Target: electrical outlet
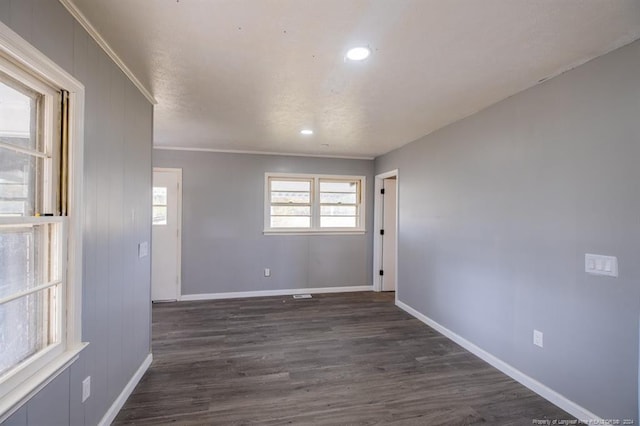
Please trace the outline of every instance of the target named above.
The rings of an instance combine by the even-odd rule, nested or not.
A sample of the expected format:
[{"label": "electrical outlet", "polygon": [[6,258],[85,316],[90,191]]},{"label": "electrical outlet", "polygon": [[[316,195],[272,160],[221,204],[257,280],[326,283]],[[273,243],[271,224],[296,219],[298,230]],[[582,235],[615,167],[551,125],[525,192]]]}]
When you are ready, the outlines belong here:
[{"label": "electrical outlet", "polygon": [[91,390],[91,376],[87,376],[82,382],[82,401],[83,403],[89,398]]},{"label": "electrical outlet", "polygon": [[271,273],[270,268],[265,268],[264,271],[264,276],[266,277],[270,277]]},{"label": "electrical outlet", "polygon": [[538,346],[542,348],[543,346],[543,333],[540,331],[534,329],[533,332],[533,341],[534,345]]}]

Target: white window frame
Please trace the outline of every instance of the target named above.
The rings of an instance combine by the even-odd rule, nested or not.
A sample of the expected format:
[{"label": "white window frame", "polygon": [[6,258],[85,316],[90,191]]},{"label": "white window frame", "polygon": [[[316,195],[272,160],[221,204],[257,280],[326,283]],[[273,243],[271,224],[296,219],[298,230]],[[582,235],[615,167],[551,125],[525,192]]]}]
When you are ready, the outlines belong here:
[{"label": "white window frame", "polygon": [[[266,172],[264,182],[264,235],[359,235],[366,233],[366,176],[346,175],[312,174],[282,173]],[[311,190],[311,228],[271,228],[271,215],[270,182],[271,178],[280,179],[303,179],[312,181]],[[320,180],[328,180],[349,181],[356,180],[360,182],[360,201],[358,205],[359,226],[355,228],[320,228]]]},{"label": "white window frame", "polygon": [[[63,243],[67,258],[63,265],[63,277],[66,281],[62,295],[63,311],[61,315],[62,326],[61,345],[52,351],[57,351],[51,359],[47,358],[46,350],[32,358],[30,362],[19,366],[6,377],[0,385],[0,424],[78,358],[80,351],[87,345],[81,341],[82,293],[82,241],[83,219],[82,215],[84,119],[85,90],[83,85],[0,21],[0,55],[3,59],[2,71],[20,81],[25,74],[54,88],[69,91],[68,165],[67,216],[42,217],[38,220],[42,223],[60,223],[65,229],[62,234],[67,238]],[[1,219],[6,223],[16,223],[15,219]],[[45,114],[45,126],[48,119]]]}]

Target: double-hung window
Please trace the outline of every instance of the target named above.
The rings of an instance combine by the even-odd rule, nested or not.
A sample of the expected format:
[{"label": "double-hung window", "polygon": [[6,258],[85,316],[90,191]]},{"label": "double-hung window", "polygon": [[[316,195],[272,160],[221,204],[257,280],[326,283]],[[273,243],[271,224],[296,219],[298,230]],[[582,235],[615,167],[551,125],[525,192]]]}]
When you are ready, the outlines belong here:
[{"label": "double-hung window", "polygon": [[[76,214],[69,222],[69,196],[76,193],[69,190],[71,173],[75,168],[70,167],[69,143],[72,138],[71,116],[76,117],[77,111],[70,112],[70,99],[83,99],[71,94],[52,80],[46,80],[42,71],[31,67],[29,62],[42,63],[50,71],[55,67],[26,47],[31,56],[19,66],[16,61],[25,59],[11,56],[24,45],[17,43],[18,49],[0,50],[0,418],[50,377],[71,361],[79,349],[79,284],[69,285],[70,281],[78,280],[76,268],[70,273],[71,262],[80,265],[78,238],[71,241],[72,257],[68,252],[71,231],[78,237],[79,227]],[[57,71],[57,80],[65,80],[61,71]],[[70,78],[76,88],[82,86]]]},{"label": "double-hung window", "polygon": [[363,233],[365,228],[364,219],[364,210],[365,176],[310,175],[296,174],[284,174],[266,173],[265,178],[265,233],[293,233],[297,234],[328,233]]}]

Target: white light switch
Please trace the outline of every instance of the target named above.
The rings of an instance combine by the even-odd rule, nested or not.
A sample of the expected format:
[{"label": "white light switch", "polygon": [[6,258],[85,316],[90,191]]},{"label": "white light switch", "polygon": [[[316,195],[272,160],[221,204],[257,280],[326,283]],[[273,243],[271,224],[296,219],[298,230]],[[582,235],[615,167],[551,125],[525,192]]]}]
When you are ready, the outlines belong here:
[{"label": "white light switch", "polygon": [[618,277],[618,265],[617,258],[613,256],[608,256],[592,254],[585,254],[585,270],[588,274]]},{"label": "white light switch", "polygon": [[533,341],[534,345],[538,346],[542,348],[543,346],[543,332],[534,329],[533,332]]},{"label": "white light switch", "polygon": [[83,404],[89,397],[91,392],[91,376],[87,376],[82,382],[82,400]]},{"label": "white light switch", "polygon": [[138,248],[138,254],[139,258],[143,258],[149,255],[149,249],[148,242],[144,241],[146,242],[143,242],[139,243]]}]

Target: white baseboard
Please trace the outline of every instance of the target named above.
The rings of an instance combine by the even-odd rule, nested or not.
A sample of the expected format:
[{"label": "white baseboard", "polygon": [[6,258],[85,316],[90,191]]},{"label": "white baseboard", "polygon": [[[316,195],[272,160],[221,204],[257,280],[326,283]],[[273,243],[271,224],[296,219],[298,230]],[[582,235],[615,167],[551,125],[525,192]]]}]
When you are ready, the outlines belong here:
[{"label": "white baseboard", "polygon": [[243,298],[290,295],[307,294],[336,293],[370,291],[374,290],[372,286],[348,286],[344,287],[334,287],[312,288],[286,289],[254,291],[219,293],[195,294],[182,295],[179,301],[217,300],[224,299]]},{"label": "white baseboard", "polygon": [[124,405],[126,401],[133,391],[152,362],[152,354],[150,353],[145,359],[136,371],[120,394],[103,417],[98,424],[98,426],[109,426],[115,419],[117,415]]},{"label": "white baseboard", "polygon": [[588,424],[610,424],[593,413],[550,388],[496,357],[440,324],[419,312],[401,301],[397,300],[396,305],[400,308],[453,341],[510,377],[578,419]]}]

